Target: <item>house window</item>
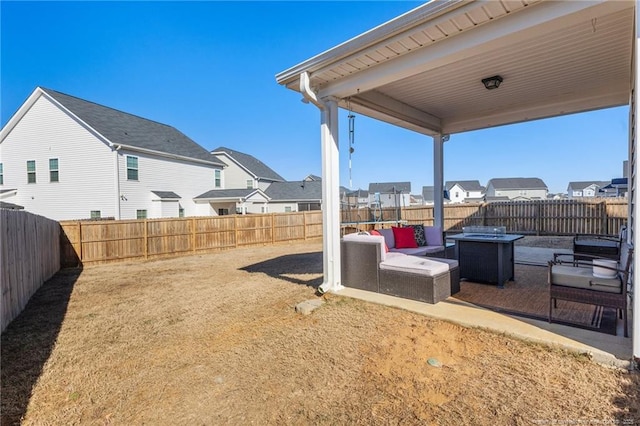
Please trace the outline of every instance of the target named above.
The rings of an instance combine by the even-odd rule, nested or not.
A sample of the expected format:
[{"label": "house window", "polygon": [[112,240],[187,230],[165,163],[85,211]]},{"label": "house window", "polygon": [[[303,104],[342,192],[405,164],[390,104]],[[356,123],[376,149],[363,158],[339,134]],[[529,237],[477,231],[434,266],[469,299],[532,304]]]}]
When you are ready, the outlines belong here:
[{"label": "house window", "polygon": [[183,207],[179,207],[179,212],[178,210],[179,216],[180,217],[184,217],[184,209]]},{"label": "house window", "polygon": [[101,211],[97,210],[92,210],[90,213],[90,218],[92,219],[96,219],[101,218]]},{"label": "house window", "polygon": [[53,159],[49,159],[50,183],[51,182],[59,182],[59,176],[58,159],[56,158],[51,158]]},{"label": "house window", "polygon": [[229,215],[229,209],[225,208],[219,208],[218,211],[218,215],[221,216]]},{"label": "house window", "polygon": [[214,186],[216,188],[221,188],[221,170],[215,170],[214,175],[215,173],[215,177]]},{"label": "house window", "polygon": [[266,206],[261,206],[261,213],[267,213],[268,211],[268,207]]},{"label": "house window", "polygon": [[292,212],[292,210],[291,206],[285,206],[285,212]]},{"label": "house window", "polygon": [[3,185],[3,163],[0,163],[0,185]]},{"label": "house window", "polygon": [[141,210],[136,210],[136,218],[139,219],[146,219],[147,217],[147,210],[143,210],[145,209]]},{"label": "house window", "polygon": [[252,179],[248,179],[247,181],[246,179],[246,188],[249,189],[253,189],[253,181]]},{"label": "house window", "polygon": [[36,164],[35,160],[28,160],[27,163],[27,182],[30,183],[36,183]]},{"label": "house window", "polygon": [[138,179],[138,157],[128,156],[126,157],[127,165],[127,180],[132,180],[137,181]]}]

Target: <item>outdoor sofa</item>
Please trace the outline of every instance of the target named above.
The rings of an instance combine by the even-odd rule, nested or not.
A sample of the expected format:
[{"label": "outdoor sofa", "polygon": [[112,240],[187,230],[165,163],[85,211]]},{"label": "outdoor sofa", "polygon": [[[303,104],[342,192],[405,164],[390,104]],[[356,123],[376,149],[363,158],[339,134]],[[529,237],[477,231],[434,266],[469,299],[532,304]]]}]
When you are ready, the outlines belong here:
[{"label": "outdoor sofa", "polygon": [[633,247],[625,241],[621,243],[619,260],[583,254],[579,257],[574,254],[554,253],[554,260],[548,262],[549,302],[548,320],[551,324],[553,319],[552,315],[557,299],[562,300],[612,308],[616,309],[624,323],[624,336],[628,337],[627,313],[628,307],[628,287],[630,271],[632,264]]},{"label": "outdoor sofa", "polygon": [[460,291],[460,278],[457,260],[413,255],[385,250],[385,238],[380,235],[370,235],[364,233],[346,235],[341,242],[341,281],[344,286],[434,304]]}]

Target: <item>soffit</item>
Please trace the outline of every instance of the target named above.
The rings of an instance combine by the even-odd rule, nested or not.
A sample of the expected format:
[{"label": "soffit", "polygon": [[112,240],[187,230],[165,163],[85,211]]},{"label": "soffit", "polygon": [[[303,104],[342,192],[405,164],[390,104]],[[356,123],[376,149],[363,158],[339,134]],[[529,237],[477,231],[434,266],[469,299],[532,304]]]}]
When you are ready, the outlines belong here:
[{"label": "soffit", "polygon": [[[341,107],[426,134],[453,133],[559,115],[626,104],[629,98],[634,31],[635,1],[556,2],[543,0],[519,0],[515,1],[432,2],[286,71],[276,77],[279,83],[299,92],[299,72],[309,72],[311,86],[320,98],[336,97]],[[489,91],[483,87],[480,79],[497,74],[505,79],[498,89]]]}]

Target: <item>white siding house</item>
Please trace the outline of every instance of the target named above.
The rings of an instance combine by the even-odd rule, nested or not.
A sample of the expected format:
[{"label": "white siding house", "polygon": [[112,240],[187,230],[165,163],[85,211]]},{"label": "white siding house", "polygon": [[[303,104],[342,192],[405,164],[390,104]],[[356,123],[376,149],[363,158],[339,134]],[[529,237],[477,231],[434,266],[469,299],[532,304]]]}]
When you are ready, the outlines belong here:
[{"label": "white siding house", "polygon": [[370,183],[368,191],[369,197],[369,206],[375,208],[387,208],[391,207],[396,208],[406,207],[410,206],[411,200],[411,182],[387,182],[385,183]]},{"label": "white siding house", "polygon": [[488,202],[492,199],[516,199],[523,200],[546,199],[548,194],[548,188],[544,182],[538,178],[494,178],[489,181],[486,188],[486,198]]},{"label": "white siding house", "polygon": [[461,203],[471,201],[476,201],[483,198],[485,188],[476,180],[474,181],[453,181],[444,183],[448,193],[448,198],[451,203]]},{"label": "white siding house", "polygon": [[0,190],[2,201],[22,206],[27,211],[57,220],[82,219],[93,217],[112,217],[118,219],[189,216],[210,213],[210,208],[194,203],[196,196],[214,187],[216,174],[225,166],[200,146],[173,127],[142,118],[38,86],[0,132]]}]

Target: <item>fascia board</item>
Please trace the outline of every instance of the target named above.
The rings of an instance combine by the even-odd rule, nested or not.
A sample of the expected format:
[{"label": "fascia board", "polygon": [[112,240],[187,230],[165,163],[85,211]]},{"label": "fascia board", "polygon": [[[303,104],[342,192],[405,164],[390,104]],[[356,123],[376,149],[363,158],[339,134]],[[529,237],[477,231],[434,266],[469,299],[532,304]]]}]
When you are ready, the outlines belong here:
[{"label": "fascia board", "polygon": [[227,152],[223,151],[212,151],[211,154],[214,155],[223,155],[228,158],[239,167],[246,172],[255,179],[258,179],[258,176],[256,175],[238,161],[228,154]]},{"label": "fascia board", "polygon": [[111,146],[120,147],[129,151],[145,153],[167,158],[171,158],[195,163],[211,165],[217,166],[223,169],[228,166],[227,165],[214,161],[208,161],[174,154],[153,150],[138,147],[119,143],[115,143]]}]

